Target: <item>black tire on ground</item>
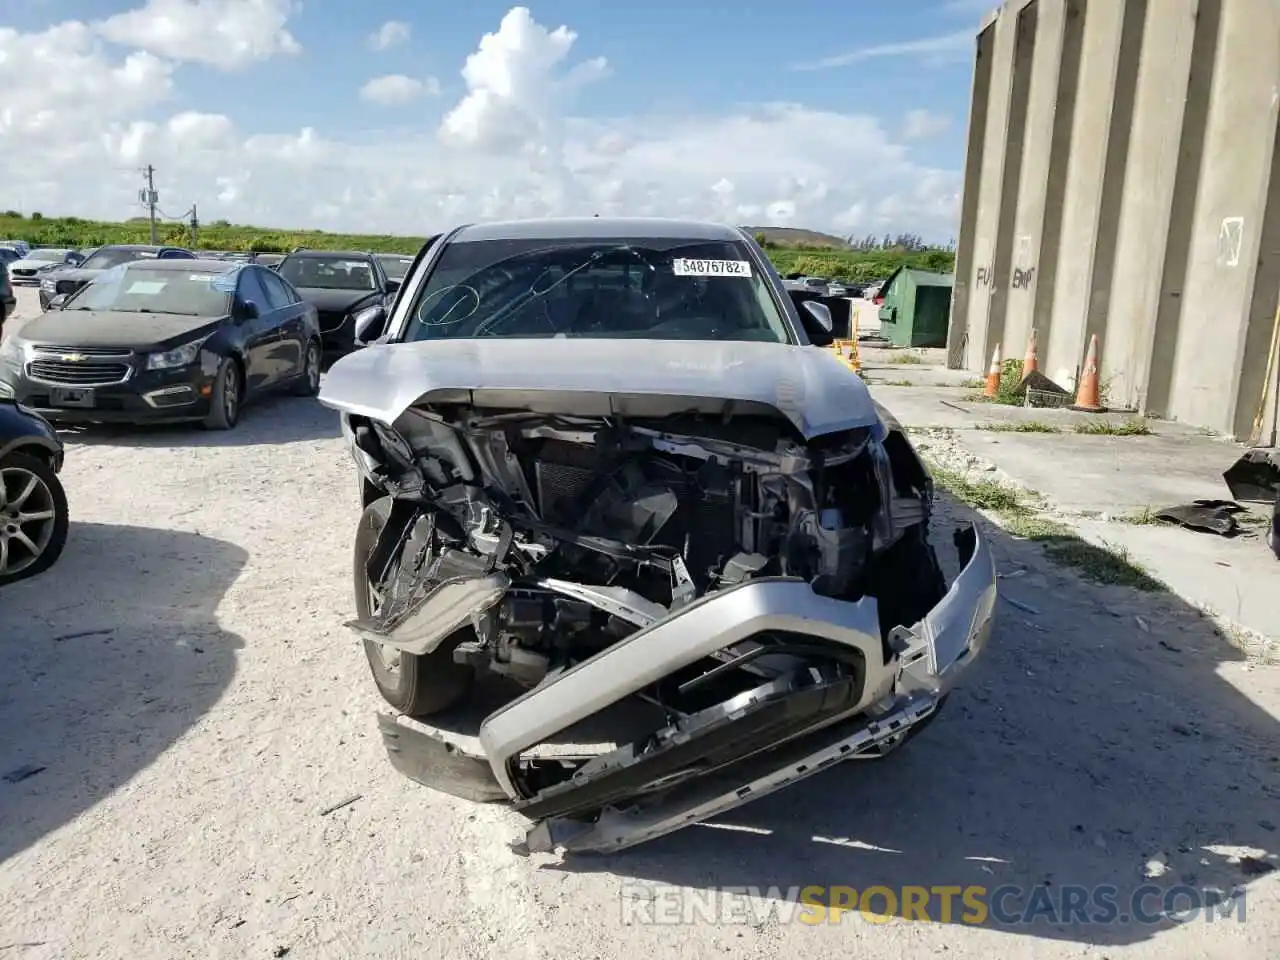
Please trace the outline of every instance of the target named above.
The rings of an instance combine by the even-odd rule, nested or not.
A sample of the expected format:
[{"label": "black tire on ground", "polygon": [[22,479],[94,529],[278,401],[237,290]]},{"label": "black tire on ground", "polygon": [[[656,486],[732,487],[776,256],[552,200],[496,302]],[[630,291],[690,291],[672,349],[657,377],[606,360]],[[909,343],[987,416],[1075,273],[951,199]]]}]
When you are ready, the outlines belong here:
[{"label": "black tire on ground", "polygon": [[243,378],[238,364],[233,358],[227,357],[222,360],[215,375],[211,399],[210,410],[204,421],[204,427],[213,430],[228,430],[234,428],[238,422],[243,401]]},{"label": "black tire on ground", "polygon": [[320,387],[320,375],[323,359],[322,351],[319,341],[310,341],[307,346],[304,358],[304,373],[295,380],[290,391],[295,395],[305,397],[314,397],[318,395]]},{"label": "black tire on ground", "polygon": [[[453,651],[459,643],[473,635],[469,627],[458,631],[429,654],[418,656],[401,653],[395,670],[389,667],[378,644],[366,639],[364,646],[374,681],[383,699],[396,710],[411,717],[425,717],[442,712],[462,701],[470,691],[474,675],[472,667],[454,662]],[[382,497],[370,503],[362,515],[355,540],[353,570],[357,616],[363,620],[372,614],[373,601],[366,569],[367,562],[390,515],[392,498]]]},{"label": "black tire on ground", "polygon": [[[39,480],[47,491],[54,515],[48,539],[36,560],[13,573],[0,572],[0,587],[41,573],[53,566],[63,552],[67,540],[69,528],[69,511],[64,489],[56,473],[44,459],[22,452],[12,452],[0,460],[0,472],[5,471],[25,472]],[[9,517],[4,505],[0,505],[0,526],[4,526]]]}]

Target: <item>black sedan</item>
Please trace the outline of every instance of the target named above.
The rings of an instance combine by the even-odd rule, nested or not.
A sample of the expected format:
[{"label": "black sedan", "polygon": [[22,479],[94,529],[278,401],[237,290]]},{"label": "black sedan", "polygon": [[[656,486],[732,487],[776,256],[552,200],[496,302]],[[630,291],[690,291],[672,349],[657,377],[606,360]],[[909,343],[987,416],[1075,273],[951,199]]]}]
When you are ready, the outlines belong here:
[{"label": "black sedan", "polygon": [[71,265],[46,272],[41,276],[39,298],[42,310],[49,310],[57,296],[70,296],[103,272],[124,263],[149,259],[194,259],[195,255],[185,248],[135,244],[103,246],[92,252],[77,266]]},{"label": "black sedan", "polygon": [[120,423],[202,421],[210,429],[229,429],[237,424],[243,402],[281,387],[308,397],[318,393],[322,353],[316,313],[287,282],[265,268],[225,261],[152,259],[125,263],[101,275],[55,309],[29,322],[0,345],[0,390],[56,422],[107,422]]},{"label": "black sedan", "polygon": [[43,418],[8,399],[0,399],[0,586],[35,575],[51,567],[62,553],[68,536],[69,518],[67,500],[58,475],[63,463],[63,447],[51,425]]},{"label": "black sedan", "polygon": [[376,255],[369,253],[345,253],[328,251],[300,250],[288,255],[274,270],[294,285],[305,299],[316,307],[326,354],[334,358],[350,352],[356,347],[355,316],[374,307],[389,311],[401,282],[389,279]]}]

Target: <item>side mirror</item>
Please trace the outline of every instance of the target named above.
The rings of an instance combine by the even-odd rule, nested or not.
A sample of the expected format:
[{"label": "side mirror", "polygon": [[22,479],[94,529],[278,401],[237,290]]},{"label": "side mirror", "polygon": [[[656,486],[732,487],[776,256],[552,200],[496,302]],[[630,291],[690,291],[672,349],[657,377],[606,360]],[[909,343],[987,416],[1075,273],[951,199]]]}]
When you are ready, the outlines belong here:
[{"label": "side mirror", "polygon": [[238,312],[238,318],[242,321],[249,321],[257,319],[260,315],[260,311],[256,302],[250,301],[241,302]]},{"label": "side mirror", "polygon": [[830,346],[834,341],[832,333],[833,325],[830,310],[826,305],[814,300],[806,300],[799,303],[801,320],[806,334],[812,345],[822,347]]},{"label": "side mirror", "polygon": [[399,291],[402,285],[402,280],[388,279],[386,286],[387,293],[395,293]]},{"label": "side mirror", "polygon": [[61,310],[69,297],[65,294],[58,294],[51,299],[49,305],[49,310]]},{"label": "side mirror", "polygon": [[384,331],[387,317],[385,309],[381,306],[373,306],[365,309],[356,314],[354,318],[354,339],[357,346],[366,346],[380,337]]}]

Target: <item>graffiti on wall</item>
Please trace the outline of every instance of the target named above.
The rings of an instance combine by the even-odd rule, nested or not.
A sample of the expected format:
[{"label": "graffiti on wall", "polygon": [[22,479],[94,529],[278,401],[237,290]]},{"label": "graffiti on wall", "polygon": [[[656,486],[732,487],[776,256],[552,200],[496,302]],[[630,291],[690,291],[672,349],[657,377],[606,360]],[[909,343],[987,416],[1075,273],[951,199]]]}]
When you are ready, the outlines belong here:
[{"label": "graffiti on wall", "polygon": [[976,277],[976,285],[980,290],[994,285],[994,272],[990,266],[977,268]]},{"label": "graffiti on wall", "polygon": [[1011,288],[1015,290],[1024,290],[1029,288],[1034,281],[1036,267],[1032,266],[1027,268],[1015,268],[1012,274],[1011,283]]}]

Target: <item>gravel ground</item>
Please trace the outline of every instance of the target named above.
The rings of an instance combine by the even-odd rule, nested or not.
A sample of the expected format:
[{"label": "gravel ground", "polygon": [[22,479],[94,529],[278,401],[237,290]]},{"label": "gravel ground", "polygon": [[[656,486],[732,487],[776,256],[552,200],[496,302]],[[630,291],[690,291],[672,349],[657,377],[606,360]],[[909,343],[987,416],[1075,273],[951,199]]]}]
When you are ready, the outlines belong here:
[{"label": "gravel ground", "polygon": [[[97,431],[70,438],[64,477],[73,511],[72,539],[57,568],[0,596],[0,774],[31,764],[45,769],[15,784],[0,780],[0,952],[6,957],[393,957],[850,956],[1205,957],[1237,960],[1273,956],[1280,932],[1275,854],[1280,817],[1275,673],[1251,666],[1179,600],[1090,587],[1046,563],[1034,548],[994,533],[1005,594],[1035,613],[1003,602],[988,654],[933,728],[883,764],[848,764],[733,813],[719,829],[695,827],[616,857],[518,859],[507,848],[523,821],[499,807],[472,805],[417,787],[389,769],[373,722],[378,702],[359,647],[340,624],[352,611],[348,550],[358,509],[354,477],[331,413],[309,400],[282,399],[248,411],[238,431]],[[1009,910],[1072,885],[1133,888],[1147,877],[1159,885],[1247,886],[1247,922],[979,925],[866,920],[851,913],[839,925],[783,922],[760,902],[747,912],[678,925],[644,923],[671,886],[700,897],[715,886],[1019,885]],[[961,508],[945,504],[942,529],[961,518]]]}]

